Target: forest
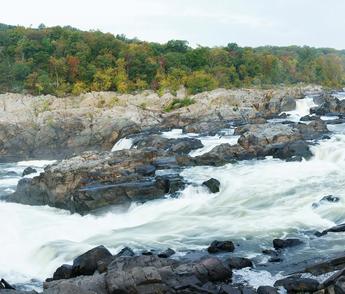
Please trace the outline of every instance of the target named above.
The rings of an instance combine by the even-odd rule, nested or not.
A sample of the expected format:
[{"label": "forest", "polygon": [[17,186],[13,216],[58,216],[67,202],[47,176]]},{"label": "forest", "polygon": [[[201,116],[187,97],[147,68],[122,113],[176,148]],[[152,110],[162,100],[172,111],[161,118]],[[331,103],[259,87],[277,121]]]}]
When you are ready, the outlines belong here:
[{"label": "forest", "polygon": [[285,47],[264,46],[256,48],[240,47],[234,42],[222,47],[207,47],[199,46],[192,48],[185,40],[171,40],[164,44],[130,39],[123,35],[115,35],[98,31],[83,31],[70,27],[46,27],[42,24],[37,28],[30,28],[0,24],[0,92],[12,92],[64,96],[70,94],[77,95],[90,91],[116,91],[122,93],[131,93],[142,90],[151,89],[162,95],[166,90],[175,93],[183,84],[191,95],[220,87],[227,88],[250,87],[269,87],[275,85],[303,83],[313,83],[333,88],[343,87],[345,82],[345,50],[291,46]]}]

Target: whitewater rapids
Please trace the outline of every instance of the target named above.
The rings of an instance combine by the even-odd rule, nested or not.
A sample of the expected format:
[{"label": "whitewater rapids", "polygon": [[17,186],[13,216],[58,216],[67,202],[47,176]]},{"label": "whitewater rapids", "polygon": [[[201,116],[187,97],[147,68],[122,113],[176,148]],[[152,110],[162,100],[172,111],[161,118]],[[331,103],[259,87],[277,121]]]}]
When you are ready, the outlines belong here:
[{"label": "whitewater rapids", "polygon": [[[146,249],[163,249],[170,247],[182,253],[192,249],[204,249],[213,239],[229,239],[234,240],[241,245],[236,253],[243,256],[254,257],[258,256],[263,248],[271,247],[272,239],[290,236],[297,236],[304,239],[307,245],[293,254],[295,260],[312,259],[318,252],[329,254],[343,250],[343,236],[339,234],[330,234],[321,239],[312,238],[310,232],[325,229],[345,221],[344,209],[345,205],[344,181],[345,175],[345,125],[337,125],[330,140],[321,141],[311,148],[314,156],[311,160],[299,162],[287,162],[275,159],[245,161],[220,167],[195,167],[184,170],[182,174],[191,184],[181,194],[180,198],[169,198],[148,202],[144,204],[133,204],[127,211],[120,208],[110,208],[101,214],[83,216],[48,207],[38,207],[0,202],[0,276],[12,283],[33,284],[32,278],[42,281],[51,275],[57,267],[64,263],[70,263],[76,256],[97,245],[106,245],[114,254],[126,245],[137,250]],[[13,192],[24,168],[30,166],[37,168],[39,173],[48,162],[24,162],[0,165],[0,197]],[[225,141],[234,144],[237,140],[231,131],[224,137],[203,137],[204,150],[194,151],[194,155],[202,153]],[[297,102],[296,111],[289,114],[294,121],[309,112],[311,101],[303,99]],[[217,178],[221,183],[220,193],[210,195],[200,184],[211,177]],[[313,209],[313,203],[318,203],[323,196],[332,194],[341,198],[339,203],[324,203]],[[131,148],[131,142],[124,140],[115,149]],[[169,136],[184,136],[179,129],[162,135]]]}]

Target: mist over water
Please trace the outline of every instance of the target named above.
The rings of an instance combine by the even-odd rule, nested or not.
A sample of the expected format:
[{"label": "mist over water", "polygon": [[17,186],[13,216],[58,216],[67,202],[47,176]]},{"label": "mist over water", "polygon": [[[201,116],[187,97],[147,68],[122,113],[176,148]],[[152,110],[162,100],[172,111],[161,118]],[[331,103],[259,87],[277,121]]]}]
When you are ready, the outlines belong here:
[{"label": "mist over water", "polygon": [[[195,167],[184,170],[181,175],[190,183],[178,198],[168,198],[152,201],[142,204],[132,204],[128,210],[114,207],[98,215],[83,216],[48,207],[36,207],[0,202],[0,276],[14,283],[27,283],[32,278],[43,280],[51,275],[55,269],[63,263],[70,263],[76,256],[97,245],[106,245],[114,254],[126,245],[138,250],[145,249],[163,249],[170,247],[181,252],[196,249],[205,249],[213,239],[232,239],[241,245],[235,252],[242,256],[258,257],[262,249],[270,247],[273,239],[289,236],[297,236],[303,239],[307,245],[292,254],[296,262],[313,258],[321,253],[325,255],[343,250],[342,234],[330,234],[321,239],[314,238],[312,233],[345,221],[344,209],[345,205],[344,185],[345,171],[345,125],[330,127],[333,133],[331,139],[318,142],[312,149],[314,156],[310,161],[288,162],[271,158],[260,160],[244,161],[219,167]],[[39,173],[48,162],[24,162],[0,165],[0,197],[13,192],[23,170],[27,166],[37,167]],[[229,129],[227,135],[201,138],[205,148],[194,151],[192,155],[198,155],[208,151],[218,144],[225,143],[235,144],[238,138],[233,135],[233,130]],[[301,117],[309,113],[309,108],[313,106],[312,97],[297,101],[296,111],[290,113],[289,119],[296,121]],[[221,191],[216,194],[211,194],[200,184],[212,176],[221,182]],[[341,198],[339,203],[321,203],[317,208],[313,207],[323,196],[332,194]],[[114,146],[113,150],[130,148],[132,143],[126,139]],[[186,136],[179,129],[162,135],[168,137]],[[266,273],[261,273],[263,279],[271,279]]]}]

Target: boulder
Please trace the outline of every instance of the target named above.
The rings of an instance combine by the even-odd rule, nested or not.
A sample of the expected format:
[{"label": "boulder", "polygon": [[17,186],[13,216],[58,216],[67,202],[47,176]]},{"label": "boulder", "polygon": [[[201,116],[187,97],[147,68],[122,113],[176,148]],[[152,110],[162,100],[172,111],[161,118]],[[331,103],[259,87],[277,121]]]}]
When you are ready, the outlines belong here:
[{"label": "boulder", "polygon": [[285,288],[288,292],[309,292],[311,293],[317,291],[320,285],[318,281],[313,279],[296,277],[292,276],[292,277],[285,278],[277,281],[274,284],[275,287],[281,287]]},{"label": "boulder", "polygon": [[259,286],[257,290],[257,293],[260,294],[278,294],[278,290],[275,288],[271,286]]},{"label": "boulder", "polygon": [[273,242],[273,247],[276,249],[285,249],[285,248],[297,246],[302,244],[304,243],[300,240],[295,238],[291,238],[287,239],[274,239]]},{"label": "boulder", "polygon": [[158,257],[163,258],[168,258],[175,254],[176,253],[173,249],[170,248],[166,249],[166,250],[159,253],[158,252]]},{"label": "boulder", "polygon": [[104,294],[108,294],[105,281],[105,274],[97,274],[90,276],[81,276],[74,278],[66,280],[62,280],[47,282],[45,282],[43,286],[44,288],[44,294]]},{"label": "boulder", "polygon": [[219,259],[215,258],[208,258],[203,260],[194,266],[194,271],[196,275],[201,281],[222,282],[227,282],[231,280],[232,274],[231,270],[228,268],[224,266],[224,265]]},{"label": "boulder", "polygon": [[73,267],[72,265],[64,264],[61,266],[54,272],[53,277],[52,279],[54,280],[69,279],[73,277],[74,276],[73,271]]},{"label": "boulder", "polygon": [[230,268],[235,269],[240,269],[248,267],[252,268],[253,266],[253,264],[251,260],[247,258],[239,257],[231,257],[227,259],[226,262],[229,266]]},{"label": "boulder", "polygon": [[202,185],[207,187],[211,193],[218,193],[220,190],[220,182],[217,180],[213,178],[210,179],[204,182],[203,183]]},{"label": "boulder", "polygon": [[207,249],[209,253],[213,253],[228,252],[233,252],[235,249],[234,243],[231,241],[218,241],[216,240],[211,243],[211,244]]},{"label": "boulder", "polygon": [[128,247],[126,247],[122,249],[121,250],[117,255],[116,253],[116,257],[127,256],[135,256],[135,255],[134,251],[130,248]]},{"label": "boulder", "polygon": [[98,246],[77,257],[73,262],[72,270],[73,274],[73,276],[88,275],[93,275],[94,273],[97,269],[97,263],[102,260],[112,259],[113,257],[111,253],[103,246]]},{"label": "boulder", "polygon": [[26,167],[28,168],[25,168],[22,174],[23,177],[27,175],[32,174],[37,172],[37,170],[31,167]]}]

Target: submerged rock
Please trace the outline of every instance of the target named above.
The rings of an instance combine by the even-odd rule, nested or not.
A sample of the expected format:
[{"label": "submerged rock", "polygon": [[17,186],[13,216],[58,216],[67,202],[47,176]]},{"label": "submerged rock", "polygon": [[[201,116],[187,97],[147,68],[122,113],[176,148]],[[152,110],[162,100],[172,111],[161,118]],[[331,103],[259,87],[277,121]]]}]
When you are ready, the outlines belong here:
[{"label": "submerged rock", "polygon": [[345,224],[340,224],[325,230],[321,232],[317,232],[314,234],[318,237],[324,236],[325,235],[329,233],[330,232],[337,233],[341,232],[345,232]]},{"label": "submerged rock", "polygon": [[253,263],[250,259],[241,257],[231,257],[227,259],[226,262],[229,266],[230,268],[235,269],[240,269],[248,267],[253,267]]}]

